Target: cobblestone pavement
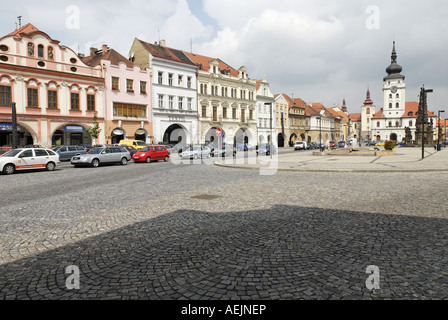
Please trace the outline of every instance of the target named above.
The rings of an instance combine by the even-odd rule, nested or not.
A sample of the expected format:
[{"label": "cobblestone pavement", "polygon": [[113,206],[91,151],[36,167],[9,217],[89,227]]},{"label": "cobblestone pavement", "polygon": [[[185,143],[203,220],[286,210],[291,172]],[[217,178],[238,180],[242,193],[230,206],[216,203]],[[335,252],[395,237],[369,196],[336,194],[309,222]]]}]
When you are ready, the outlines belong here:
[{"label": "cobblestone pavement", "polygon": [[[56,172],[34,172],[0,177],[1,210],[0,215],[0,299],[103,299],[207,300],[389,299],[448,299],[448,228],[446,190],[447,172],[386,173],[284,172],[262,177],[257,171],[225,168],[205,165],[176,165],[169,163],[149,164],[105,167],[97,169],[73,169],[66,165]],[[371,291],[366,287],[366,268],[371,265],[379,267],[379,289]],[[69,266],[80,268],[79,289],[71,287],[72,273],[66,271]]]}]

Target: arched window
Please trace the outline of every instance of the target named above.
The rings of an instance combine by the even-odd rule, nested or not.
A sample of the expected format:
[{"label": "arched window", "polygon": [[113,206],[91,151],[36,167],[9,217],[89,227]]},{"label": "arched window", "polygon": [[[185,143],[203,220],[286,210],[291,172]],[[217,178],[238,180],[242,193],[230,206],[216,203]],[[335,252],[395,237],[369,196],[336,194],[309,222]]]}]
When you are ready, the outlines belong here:
[{"label": "arched window", "polygon": [[398,100],[400,97],[400,96],[397,92],[396,97]]},{"label": "arched window", "polygon": [[392,99],[392,94],[389,94],[389,99]]},{"label": "arched window", "polygon": [[393,108],[393,106],[391,102],[389,105],[389,108]]},{"label": "arched window", "polygon": [[396,106],[397,109],[398,107],[399,109],[400,105],[397,101]]},{"label": "arched window", "polygon": [[377,127],[380,128],[380,122],[378,120],[377,125]]},{"label": "arched window", "polygon": [[42,45],[38,45],[38,56],[39,58],[43,58],[44,56],[44,46]]},{"label": "arched window", "polygon": [[392,127],[392,123],[393,122],[389,121],[389,127]]},{"label": "arched window", "polygon": [[367,108],[366,110],[366,114],[369,115],[370,115],[370,108]]},{"label": "arched window", "polygon": [[413,120],[409,121],[409,127],[412,127],[413,125],[413,121],[411,121]]},{"label": "arched window", "polygon": [[396,120],[395,126],[398,127],[400,126],[399,122],[397,121]]}]

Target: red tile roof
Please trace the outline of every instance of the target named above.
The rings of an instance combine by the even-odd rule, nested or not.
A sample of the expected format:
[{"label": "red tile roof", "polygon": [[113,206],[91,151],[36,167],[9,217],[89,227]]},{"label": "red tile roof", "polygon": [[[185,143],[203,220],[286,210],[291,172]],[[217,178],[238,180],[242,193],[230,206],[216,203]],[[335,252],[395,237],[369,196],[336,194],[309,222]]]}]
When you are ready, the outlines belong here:
[{"label": "red tile roof", "polygon": [[361,121],[361,113],[350,113],[349,115],[349,119],[352,121]]},{"label": "red tile roof", "polygon": [[51,42],[55,44],[59,44],[60,41],[51,39],[51,37],[47,34],[43,32],[30,23],[29,23],[24,26],[20,28],[15,30],[9,34],[5,36],[0,38],[0,40],[11,36],[21,38],[26,37],[30,38],[33,34],[38,33],[39,33],[47,37]]},{"label": "red tile roof", "polygon": [[105,53],[101,50],[90,56],[81,59],[84,63],[92,67],[96,66],[101,65],[101,60],[106,60],[110,61],[112,65],[116,65],[118,66],[120,62],[121,62],[125,63],[128,68],[133,68],[134,64],[129,60],[113,49],[108,49]]},{"label": "red tile roof", "polygon": [[189,59],[195,63],[199,66],[200,70],[203,70],[208,71],[210,68],[210,63],[214,60],[218,61],[219,64],[218,67],[221,72],[227,72],[233,76],[236,77],[240,76],[239,75],[239,71],[233,68],[218,58],[213,58],[197,54],[189,53],[190,52],[185,52]]},{"label": "red tile roof", "polygon": [[160,58],[186,64],[195,65],[195,63],[191,60],[188,57],[183,51],[155,44],[151,44],[138,39],[137,39],[150,54],[154,57]]}]

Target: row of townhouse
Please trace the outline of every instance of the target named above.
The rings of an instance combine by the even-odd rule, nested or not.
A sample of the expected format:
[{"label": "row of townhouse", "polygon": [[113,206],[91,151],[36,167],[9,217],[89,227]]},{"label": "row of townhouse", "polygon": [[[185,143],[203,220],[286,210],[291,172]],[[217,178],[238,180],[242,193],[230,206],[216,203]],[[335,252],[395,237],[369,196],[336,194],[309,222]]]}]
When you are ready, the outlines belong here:
[{"label": "row of townhouse", "polygon": [[[147,143],[194,144],[200,143],[259,144],[272,142],[280,147],[292,145],[297,141],[319,142],[321,138],[324,143],[334,140],[347,139],[350,135],[346,108],[327,108],[319,103],[307,103],[301,99],[293,99],[285,94],[273,94],[265,76],[262,80],[250,80],[246,67],[235,69],[220,59],[205,56],[167,47],[165,41],[152,44],[135,38],[127,57],[103,44],[102,48],[91,48],[89,56],[76,53],[31,24],[27,24],[0,39],[0,146],[12,144],[12,103],[16,105],[20,145],[89,145],[93,143],[116,143],[124,139],[142,140]],[[97,122],[102,134],[93,140],[88,131]]]},{"label": "row of townhouse", "polygon": [[[12,104],[16,106],[20,145],[36,144],[45,146],[102,143],[116,143],[123,139],[136,139],[151,143],[177,143],[188,144],[220,141],[230,143],[256,143],[258,139],[257,116],[257,82],[249,78],[245,66],[237,70],[221,60],[185,52],[167,47],[164,40],[154,44],[135,39],[127,58],[105,45],[99,49],[92,48],[89,56],[77,54],[31,24],[27,24],[0,39],[0,146],[12,144]],[[88,129],[98,123],[102,133],[95,142],[88,133]],[[218,137],[217,131],[223,133]]]}]

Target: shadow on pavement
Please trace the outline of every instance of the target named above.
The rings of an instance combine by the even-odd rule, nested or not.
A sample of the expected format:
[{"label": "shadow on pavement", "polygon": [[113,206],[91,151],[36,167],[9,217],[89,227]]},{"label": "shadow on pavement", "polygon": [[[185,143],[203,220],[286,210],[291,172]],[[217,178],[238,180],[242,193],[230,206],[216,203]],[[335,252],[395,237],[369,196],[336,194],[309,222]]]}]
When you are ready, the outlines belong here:
[{"label": "shadow on pavement", "polygon": [[[139,223],[57,249],[0,266],[0,299],[150,299],[154,300],[201,299],[219,300],[240,299],[244,300],[351,299],[444,299],[448,298],[448,220],[306,208],[279,205],[271,209],[238,213],[213,213],[189,211],[179,211]],[[369,291],[366,287],[366,268],[371,265],[379,266],[380,274],[380,290]],[[65,270],[72,264],[80,269],[79,289],[69,290],[66,286],[67,279],[72,275]]]}]

